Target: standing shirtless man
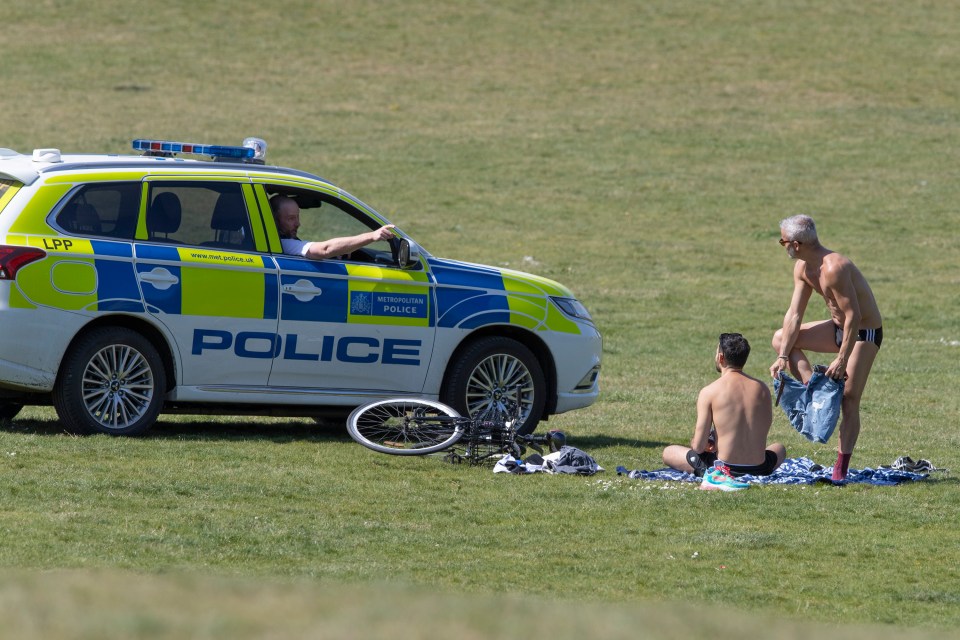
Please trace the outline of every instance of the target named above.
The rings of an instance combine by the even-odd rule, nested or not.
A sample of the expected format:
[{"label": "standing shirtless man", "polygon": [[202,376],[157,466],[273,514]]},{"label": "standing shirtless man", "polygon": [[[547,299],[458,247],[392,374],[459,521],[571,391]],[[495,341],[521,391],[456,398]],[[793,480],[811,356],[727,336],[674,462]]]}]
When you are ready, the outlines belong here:
[{"label": "standing shirtless man", "polygon": [[[767,446],[766,441],[772,422],[772,403],[768,385],[742,372],[751,349],[747,341],[740,333],[723,333],[720,337],[715,357],[716,370],[721,374],[719,379],[703,388],[698,395],[696,427],[689,448],[681,445],[671,445],[665,448],[662,455],[664,463],[673,468],[703,476],[718,458],[724,463],[732,475],[770,475],[783,461],[787,452],[782,444],[776,443]],[[715,432],[716,442],[710,442]]]},{"label": "standing shirtless man", "polygon": [[[846,477],[850,459],[860,432],[860,401],[872,366],[882,343],[882,318],[874,296],[866,280],[851,260],[820,245],[814,221],[809,216],[797,215],[780,222],[780,243],[795,262],[793,277],[795,289],[781,328],[775,334],[771,343],[779,356],[769,370],[774,379],[785,369],[802,382],[808,382],[814,371],[803,350],[837,354],[825,374],[834,379],[846,379],[842,401],[838,457],[833,469],[832,479],[841,480]],[[809,299],[815,290],[823,298],[832,319],[801,324]]]}]

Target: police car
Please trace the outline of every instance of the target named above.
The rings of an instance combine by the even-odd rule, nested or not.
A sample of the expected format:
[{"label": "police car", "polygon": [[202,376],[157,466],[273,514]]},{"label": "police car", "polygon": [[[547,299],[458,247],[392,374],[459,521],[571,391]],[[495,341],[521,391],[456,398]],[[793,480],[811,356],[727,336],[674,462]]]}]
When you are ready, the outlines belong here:
[{"label": "police car", "polygon": [[301,238],[319,240],[368,232],[388,223],[379,213],[328,181],[305,172],[266,165],[264,141],[250,137],[239,147],[137,139],[130,155],[66,155],[55,149],[35,149],[31,156],[0,148],[0,418],[12,418],[26,404],[51,404],[70,431],[133,435],[149,430],[161,412],[339,417],[367,401],[399,395],[445,401],[466,416],[516,400],[522,404],[523,433],[551,415],[591,405],[598,396],[601,337],[586,308],[562,285],[535,275],[433,257],[403,232],[336,259],[314,260],[283,254],[269,199],[280,195],[295,199],[301,210]]}]

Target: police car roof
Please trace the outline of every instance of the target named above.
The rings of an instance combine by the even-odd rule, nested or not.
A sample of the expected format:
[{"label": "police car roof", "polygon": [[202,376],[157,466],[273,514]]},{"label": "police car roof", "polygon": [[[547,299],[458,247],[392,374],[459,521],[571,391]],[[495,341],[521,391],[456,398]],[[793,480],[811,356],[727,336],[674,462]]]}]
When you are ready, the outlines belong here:
[{"label": "police car roof", "polygon": [[36,180],[39,175],[40,167],[37,165],[42,163],[35,163],[31,157],[23,155],[13,150],[4,148],[0,150],[0,176],[11,178],[25,184],[30,184]]},{"label": "police car roof", "polygon": [[155,167],[173,169],[187,167],[230,171],[280,173],[286,176],[295,176],[319,181],[330,184],[327,180],[310,173],[284,167],[234,162],[213,161],[188,158],[109,154],[62,154],[56,149],[37,149],[32,156],[19,153],[9,149],[0,149],[0,179],[11,178],[28,186],[36,181],[42,173],[88,169],[144,168],[147,164]]}]

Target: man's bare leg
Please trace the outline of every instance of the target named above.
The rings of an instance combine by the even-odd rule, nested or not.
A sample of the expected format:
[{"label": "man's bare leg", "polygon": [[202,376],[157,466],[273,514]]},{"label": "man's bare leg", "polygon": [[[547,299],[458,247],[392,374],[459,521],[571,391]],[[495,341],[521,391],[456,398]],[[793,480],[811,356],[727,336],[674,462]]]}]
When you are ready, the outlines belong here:
[{"label": "man's bare leg", "polygon": [[[838,456],[833,468],[832,480],[842,480],[846,477],[850,460],[860,432],[860,418],[859,409],[861,396],[878,349],[873,343],[856,342],[847,365],[847,378],[841,403],[841,414]],[[790,373],[806,384],[812,375],[813,369],[803,350],[808,350],[820,353],[839,353],[839,348],[836,344],[836,325],[830,320],[803,324],[793,348],[789,355]],[[777,330],[772,343],[779,355],[781,344],[781,331]]]},{"label": "man's bare leg", "polygon": [[847,375],[842,402],[842,418],[840,424],[838,459],[834,467],[833,480],[841,480],[846,477],[850,458],[854,450],[861,429],[860,406],[862,395],[870,372],[879,350],[875,344],[859,340],[854,346],[847,369]]},{"label": "man's bare leg", "polygon": [[691,473],[695,472],[693,466],[688,462],[687,455],[691,450],[689,447],[678,445],[669,445],[664,450],[662,456],[663,461],[667,466],[677,470]]},{"label": "man's bare leg", "polygon": [[[806,356],[804,350],[822,353],[837,353],[839,349],[836,344],[836,325],[830,320],[802,324],[793,348],[788,355],[790,374],[806,385],[813,373],[813,367]],[[782,352],[782,329],[775,332],[772,342],[773,347],[779,356]]]},{"label": "man's bare leg", "polygon": [[782,464],[786,457],[786,450],[784,445],[780,443],[773,443],[766,447],[766,450],[770,451],[777,455],[777,468]]}]

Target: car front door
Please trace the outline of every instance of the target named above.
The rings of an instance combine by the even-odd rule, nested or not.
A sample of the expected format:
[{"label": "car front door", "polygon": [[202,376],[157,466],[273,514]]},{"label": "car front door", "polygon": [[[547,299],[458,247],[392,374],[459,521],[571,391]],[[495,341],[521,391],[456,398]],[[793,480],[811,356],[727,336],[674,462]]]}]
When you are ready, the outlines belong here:
[{"label": "car front door", "polygon": [[[270,386],[304,390],[333,396],[421,392],[430,361],[435,331],[432,286],[424,269],[403,270],[396,264],[390,241],[379,241],[349,255],[323,260],[314,260],[292,255],[274,255],[279,268],[280,307],[278,332],[282,345],[270,376]],[[264,184],[265,195],[286,195],[299,201],[301,216],[300,239],[311,241],[356,235],[379,227],[381,223],[352,203],[329,193]]]}]

